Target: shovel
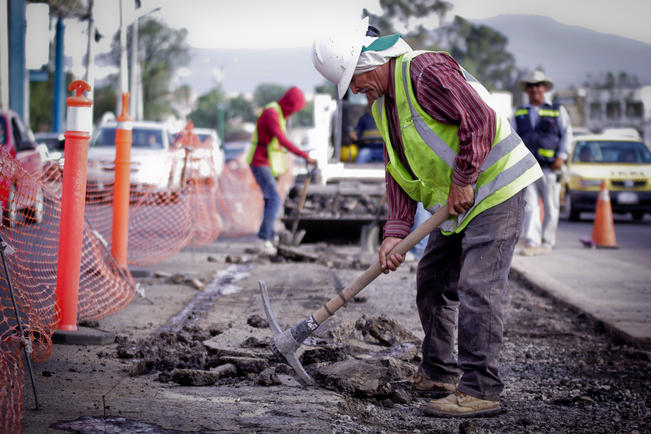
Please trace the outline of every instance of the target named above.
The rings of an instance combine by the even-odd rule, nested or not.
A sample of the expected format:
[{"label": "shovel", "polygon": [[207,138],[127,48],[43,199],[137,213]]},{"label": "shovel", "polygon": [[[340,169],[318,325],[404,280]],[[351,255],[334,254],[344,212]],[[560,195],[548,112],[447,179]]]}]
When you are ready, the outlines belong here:
[{"label": "shovel", "polygon": [[[313,385],[314,381],[305,370],[296,356],[296,351],[305,340],[326,320],[384,272],[378,260],[350,284],[315,312],[293,328],[283,331],[276,320],[271,307],[267,286],[264,281],[259,281],[263,304],[267,318],[274,336],[270,346],[274,353],[283,357],[294,370],[302,382],[307,385]],[[446,220],[449,216],[448,209],[445,205],[394,247],[391,253],[399,253],[403,255]]]},{"label": "shovel", "polygon": [[300,219],[300,215],[302,211],[306,198],[310,182],[316,168],[315,166],[312,170],[308,170],[305,177],[295,213],[294,219],[292,223],[291,235],[290,239],[293,246],[298,246],[302,240],[306,232],[303,230],[297,233],[298,226]]}]

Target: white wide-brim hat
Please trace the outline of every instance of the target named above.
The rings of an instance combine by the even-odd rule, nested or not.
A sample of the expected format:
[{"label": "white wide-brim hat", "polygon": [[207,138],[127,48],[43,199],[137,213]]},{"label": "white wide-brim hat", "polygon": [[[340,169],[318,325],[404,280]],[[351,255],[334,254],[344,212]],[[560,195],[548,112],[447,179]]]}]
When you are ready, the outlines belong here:
[{"label": "white wide-brim hat", "polygon": [[529,84],[542,83],[546,85],[548,92],[554,87],[554,81],[547,77],[543,71],[539,70],[535,70],[530,72],[522,79],[517,83],[521,90],[525,90],[528,83]]}]

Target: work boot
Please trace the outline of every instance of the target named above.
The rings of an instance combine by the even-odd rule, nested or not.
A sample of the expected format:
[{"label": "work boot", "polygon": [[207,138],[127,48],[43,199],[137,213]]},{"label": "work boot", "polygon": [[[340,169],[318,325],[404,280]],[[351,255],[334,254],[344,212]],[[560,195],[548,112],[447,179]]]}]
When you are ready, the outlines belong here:
[{"label": "work boot", "polygon": [[551,253],[552,249],[552,245],[547,243],[544,243],[540,246],[539,251],[539,255],[542,255]]},{"label": "work boot", "polygon": [[456,390],[456,384],[435,381],[430,379],[427,375],[421,372],[415,372],[412,382],[412,390],[417,393],[422,395],[426,395],[434,398],[448,395]]},{"label": "work boot", "polygon": [[499,414],[502,410],[499,401],[486,400],[474,397],[458,391],[456,391],[446,397],[430,401],[424,411],[428,416],[441,417],[469,417],[492,416]]},{"label": "work boot", "polygon": [[541,254],[541,249],[539,246],[527,245],[520,251],[520,255],[523,256],[536,256]]}]

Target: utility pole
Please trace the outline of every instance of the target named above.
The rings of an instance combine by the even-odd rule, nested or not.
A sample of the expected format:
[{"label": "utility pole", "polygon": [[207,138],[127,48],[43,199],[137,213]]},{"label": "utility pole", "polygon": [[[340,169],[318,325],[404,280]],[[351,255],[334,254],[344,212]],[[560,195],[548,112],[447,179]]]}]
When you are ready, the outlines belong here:
[{"label": "utility pole", "polygon": [[8,0],[0,0],[0,109],[9,109],[9,103],[9,32],[8,7]]},{"label": "utility pole", "polygon": [[130,77],[130,87],[131,91],[130,96],[130,104],[129,111],[133,117],[134,120],[141,120],[138,116],[137,109],[138,99],[140,96],[140,90],[138,84],[139,65],[138,62],[138,35],[139,17],[138,10],[140,7],[140,0],[135,0],[135,16],[132,26],[131,66]]},{"label": "utility pole", "polygon": [[9,14],[9,101],[9,107],[17,113],[24,120],[28,111],[28,105],[25,101],[26,75],[25,42],[26,20],[26,4],[25,0],[9,0],[8,10]]},{"label": "utility pole", "polygon": [[[94,49],[93,45],[95,34],[95,25],[93,15],[93,8],[94,0],[88,0],[88,29],[87,51],[86,72],[85,81],[90,85],[91,90],[87,92],[87,97],[93,101],[94,83]],[[91,115],[92,113],[92,105],[91,107]]]},{"label": "utility pole", "polygon": [[[120,0],[120,72],[119,80],[120,82],[120,93],[124,94],[129,92],[128,85],[128,73],[127,58],[126,33],[127,31],[124,7],[124,0]],[[122,99],[118,97],[118,104],[116,113],[122,113],[122,109],[121,105]]]},{"label": "utility pole", "polygon": [[55,63],[54,86],[53,128],[52,132],[64,133],[64,126],[66,108],[65,91],[64,52],[64,35],[65,27],[63,21],[63,17],[59,16],[57,21],[56,30],[56,46]]}]

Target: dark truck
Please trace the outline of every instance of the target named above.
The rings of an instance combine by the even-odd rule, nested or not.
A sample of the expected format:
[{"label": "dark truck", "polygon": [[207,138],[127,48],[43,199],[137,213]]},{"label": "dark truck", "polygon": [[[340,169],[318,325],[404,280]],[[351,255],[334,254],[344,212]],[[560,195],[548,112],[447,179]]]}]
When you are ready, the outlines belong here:
[{"label": "dark truck", "polygon": [[[349,239],[353,237],[360,237],[364,248],[376,248],[380,234],[380,230],[386,219],[385,192],[385,171],[383,162],[359,163],[355,161],[355,148],[364,147],[364,141],[374,140],[381,141],[381,137],[365,137],[358,139],[352,134],[358,121],[368,107],[365,95],[353,95],[349,92],[343,100],[335,101],[329,95],[317,94],[314,101],[314,128],[309,145],[310,155],[319,161],[319,170],[312,174],[303,207],[298,217],[298,231],[305,231],[305,240],[319,239],[323,237]],[[297,209],[306,176],[311,174],[304,170],[296,175],[295,181],[284,204],[284,213],[282,219],[288,229],[292,228],[297,217]]]}]

